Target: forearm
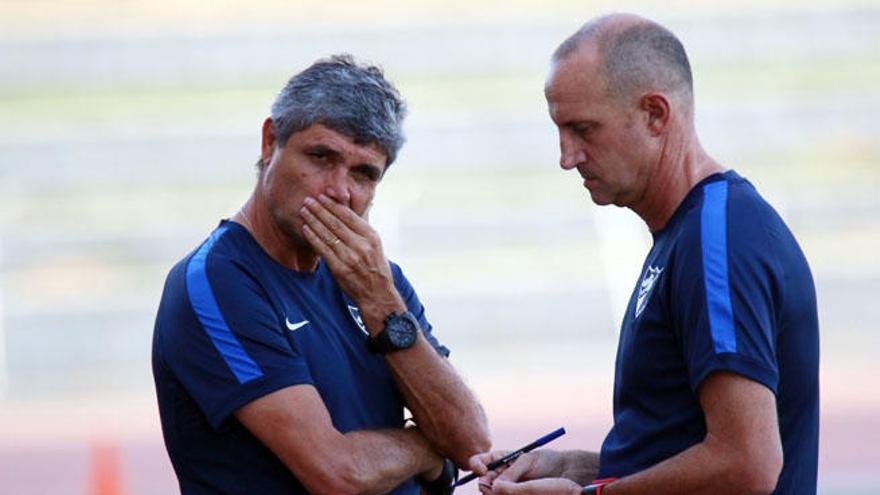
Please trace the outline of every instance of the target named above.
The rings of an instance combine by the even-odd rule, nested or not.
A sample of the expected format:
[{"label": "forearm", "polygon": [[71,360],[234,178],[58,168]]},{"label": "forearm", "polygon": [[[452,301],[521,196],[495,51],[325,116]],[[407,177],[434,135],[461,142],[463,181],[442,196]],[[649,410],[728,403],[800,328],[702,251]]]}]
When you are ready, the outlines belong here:
[{"label": "forearm", "polygon": [[291,455],[289,451],[276,452],[309,492],[318,495],[360,495],[383,494],[413,477],[438,470],[442,459],[434,453],[430,444],[415,427],[410,429],[364,430],[342,434],[335,432],[321,440],[323,448],[315,450],[311,456]]},{"label": "forearm", "polygon": [[417,429],[411,428],[406,430],[381,430],[348,432],[344,435],[345,441],[344,454],[347,458],[343,473],[328,473],[336,478],[343,484],[328,485],[327,493],[378,494],[386,493],[410,478],[434,471],[442,460],[433,450],[430,444]]},{"label": "forearm", "polygon": [[772,492],[773,487],[761,482],[749,467],[750,461],[723,447],[711,438],[706,440],[650,468],[619,480],[605,487],[602,495],[633,495],[647,493],[654,495],[719,495],[764,494]]},{"label": "forearm", "polygon": [[[461,379],[448,361],[437,353],[421,332],[414,345],[407,349],[386,354],[386,360],[405,401],[421,431],[441,455],[451,459],[460,467],[467,468],[470,456],[490,449],[491,445],[485,413],[474,395]],[[380,298],[377,291],[371,300],[361,302],[361,314],[370,333],[374,335],[384,327],[384,317],[393,312],[402,312],[408,309],[395,289],[394,290]]]},{"label": "forearm", "polygon": [[607,495],[622,495],[646,493],[657,495],[671,494],[690,495],[717,494],[768,494],[774,491],[783,465],[783,455],[776,412],[775,396],[771,390],[742,376],[727,372],[716,372],[704,380],[699,392],[708,432],[703,441],[684,451],[648,469],[613,483],[603,492]]},{"label": "forearm", "polygon": [[583,485],[587,485],[597,478],[599,467],[599,454],[595,452],[574,450],[560,452],[562,459],[562,471],[559,476],[574,481],[579,484]]},{"label": "forearm", "polygon": [[491,445],[485,413],[471,390],[466,386],[448,361],[439,355],[423,336],[419,336],[415,345],[409,349],[387,355],[386,359],[407,404],[421,430],[440,453],[462,467],[466,467],[470,456],[489,450]]},{"label": "forearm", "polygon": [[311,494],[338,494],[385,493],[413,476],[426,474],[429,480],[440,471],[441,459],[418,428],[374,430],[366,430],[342,433],[335,428],[317,390],[311,385],[297,385],[278,390],[251,402],[235,412],[236,418],[275,454]]}]

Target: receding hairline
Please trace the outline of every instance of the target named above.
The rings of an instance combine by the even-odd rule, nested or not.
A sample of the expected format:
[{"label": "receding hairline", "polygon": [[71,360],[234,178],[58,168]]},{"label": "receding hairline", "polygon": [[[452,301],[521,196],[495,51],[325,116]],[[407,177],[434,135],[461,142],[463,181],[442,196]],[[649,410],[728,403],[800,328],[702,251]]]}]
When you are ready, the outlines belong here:
[{"label": "receding hairline", "polygon": [[552,57],[553,62],[562,61],[581,49],[588,42],[592,42],[601,54],[614,37],[627,27],[642,25],[659,25],[648,19],[632,14],[615,13],[602,16],[588,21],[558,46]]},{"label": "receding hairline", "polygon": [[693,84],[690,65],[682,43],[669,29],[652,20],[634,14],[614,13],[590,20],[560,44],[554,52],[551,60],[554,65],[564,62],[589,50],[595,53],[599,76],[604,80],[608,91],[618,97],[632,96],[632,92],[652,89],[683,94],[686,102],[692,100]]}]

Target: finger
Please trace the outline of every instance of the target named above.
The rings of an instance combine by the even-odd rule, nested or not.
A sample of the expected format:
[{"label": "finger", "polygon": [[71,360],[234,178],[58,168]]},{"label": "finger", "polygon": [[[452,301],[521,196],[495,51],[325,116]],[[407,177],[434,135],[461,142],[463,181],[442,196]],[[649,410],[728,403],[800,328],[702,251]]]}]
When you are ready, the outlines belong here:
[{"label": "finger", "polygon": [[336,254],[332,249],[328,243],[320,236],[307,224],[304,224],[302,230],[305,238],[317,253],[329,263],[334,264],[337,260]]},{"label": "finger", "polygon": [[[488,465],[503,457],[509,453],[509,451],[494,451],[492,452],[478,454],[472,457],[473,461],[476,463],[481,463],[485,466],[486,472],[479,479],[479,483],[491,486],[494,480],[503,472],[508,468],[508,464],[503,464],[497,467],[492,470],[488,470]],[[473,466],[477,468],[472,470],[479,473],[478,466]]]},{"label": "finger", "polygon": [[579,492],[581,487],[574,482],[570,480],[562,478],[546,478],[542,479],[517,483],[501,480],[496,481],[492,488],[493,494],[498,495],[564,495]]},{"label": "finger", "polygon": [[492,485],[491,493],[494,495],[513,495],[526,493],[518,484],[507,481],[500,480],[496,480]]},{"label": "finger", "polygon": [[517,459],[505,469],[503,471],[499,469],[498,480],[507,481],[517,481],[523,478],[525,474],[531,470],[535,461],[535,457],[530,454],[524,454]]},{"label": "finger", "polygon": [[[541,480],[529,481],[518,483],[502,480],[498,480],[492,485],[492,495],[566,495],[572,492],[572,488],[569,480],[549,479],[543,479]],[[560,483],[560,481],[565,482],[569,483]]]},{"label": "finger", "polygon": [[477,467],[481,465],[485,467],[486,470],[488,470],[488,465],[507,455],[511,451],[501,450],[495,450],[497,451],[486,452],[478,454],[473,455],[469,460],[475,462]]},{"label": "finger", "polygon": [[318,221],[335,237],[341,238],[344,241],[353,239],[356,233],[351,229],[331,210],[324,204],[308,196],[304,201],[304,205],[303,209],[310,213]]},{"label": "finger", "polygon": [[365,219],[360,217],[351,209],[333,200],[324,194],[320,194],[318,198],[319,203],[347,227],[354,232],[364,236],[371,228]]},{"label": "finger", "polygon": [[338,236],[333,232],[329,230],[325,224],[314,214],[306,208],[301,208],[301,214],[305,222],[304,228],[307,225],[325,247],[338,253],[346,246],[345,240]]},{"label": "finger", "polygon": [[490,488],[492,487],[494,482],[498,475],[495,471],[489,471],[488,473],[482,476],[478,480],[478,485],[482,487],[483,486]]},{"label": "finger", "polygon": [[[352,210],[329,199],[326,195],[321,195],[322,200],[318,203],[312,198],[306,198],[305,204],[307,209],[327,228],[329,232],[340,239],[347,249],[337,249],[336,251],[344,261],[350,262],[352,258],[362,258],[364,262],[372,266],[371,271],[387,271],[388,267],[382,249],[381,239],[367,222],[357,217]],[[336,213],[351,220],[352,225],[356,225],[357,230],[352,230]],[[382,266],[377,265],[381,262]]]},{"label": "finger", "polygon": [[468,463],[469,468],[473,472],[481,475],[485,474],[488,470],[487,465],[494,460],[492,451],[486,453],[476,454],[470,457]]}]

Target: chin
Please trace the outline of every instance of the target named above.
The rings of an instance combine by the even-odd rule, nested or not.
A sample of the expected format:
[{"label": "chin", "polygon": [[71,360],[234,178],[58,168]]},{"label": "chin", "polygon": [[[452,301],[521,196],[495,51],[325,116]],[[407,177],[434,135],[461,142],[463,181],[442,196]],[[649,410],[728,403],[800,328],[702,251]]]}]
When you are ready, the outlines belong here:
[{"label": "chin", "polygon": [[277,227],[291,243],[299,247],[311,249],[311,245],[307,241],[302,233],[302,225],[297,225],[295,221],[284,216],[276,214],[273,214],[273,218]]},{"label": "chin", "polygon": [[592,201],[597,205],[601,206],[605,206],[614,203],[611,199],[593,192],[591,190],[590,194]]},{"label": "chin", "polygon": [[285,235],[291,243],[297,246],[297,247],[309,250],[313,250],[312,246],[305,238],[301,231],[292,226],[288,228],[284,228],[283,231]]}]

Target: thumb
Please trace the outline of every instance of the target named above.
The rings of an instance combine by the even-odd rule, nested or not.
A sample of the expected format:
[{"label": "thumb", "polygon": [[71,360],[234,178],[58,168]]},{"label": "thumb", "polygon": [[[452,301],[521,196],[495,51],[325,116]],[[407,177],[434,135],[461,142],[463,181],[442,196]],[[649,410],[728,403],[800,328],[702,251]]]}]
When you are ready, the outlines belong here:
[{"label": "thumb", "polygon": [[469,458],[468,465],[471,471],[477,474],[482,475],[486,474],[488,470],[486,465],[481,458],[483,454],[475,454]]}]

